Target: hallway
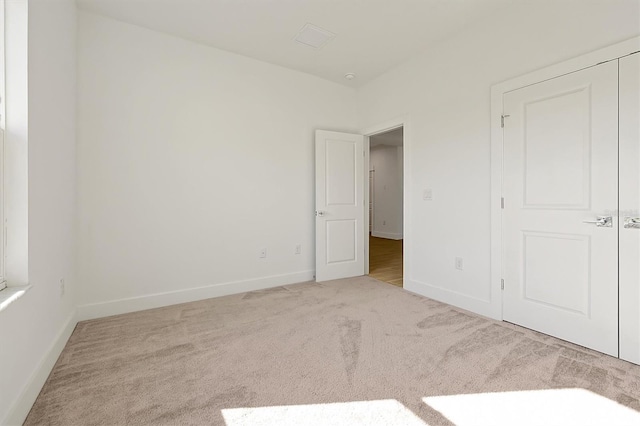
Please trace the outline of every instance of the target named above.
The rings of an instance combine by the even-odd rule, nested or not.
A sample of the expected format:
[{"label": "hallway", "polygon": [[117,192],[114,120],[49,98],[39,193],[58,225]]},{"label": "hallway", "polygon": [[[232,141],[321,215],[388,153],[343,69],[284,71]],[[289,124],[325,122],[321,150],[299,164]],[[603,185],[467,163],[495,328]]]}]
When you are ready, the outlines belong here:
[{"label": "hallway", "polygon": [[370,236],[370,269],[369,276],[399,287],[403,287],[403,240],[394,240]]}]

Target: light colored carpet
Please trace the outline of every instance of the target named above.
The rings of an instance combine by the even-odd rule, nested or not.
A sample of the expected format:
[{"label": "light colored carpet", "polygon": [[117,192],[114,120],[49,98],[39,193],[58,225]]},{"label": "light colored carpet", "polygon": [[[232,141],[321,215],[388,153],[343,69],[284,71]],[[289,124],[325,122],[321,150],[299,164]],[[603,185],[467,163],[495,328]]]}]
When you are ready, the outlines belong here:
[{"label": "light colored carpet", "polygon": [[26,420],[27,425],[246,425],[367,424],[386,425],[517,424],[640,424],[640,367],[509,324],[489,320],[413,294],[368,277],[321,283],[304,283],[79,323]]}]

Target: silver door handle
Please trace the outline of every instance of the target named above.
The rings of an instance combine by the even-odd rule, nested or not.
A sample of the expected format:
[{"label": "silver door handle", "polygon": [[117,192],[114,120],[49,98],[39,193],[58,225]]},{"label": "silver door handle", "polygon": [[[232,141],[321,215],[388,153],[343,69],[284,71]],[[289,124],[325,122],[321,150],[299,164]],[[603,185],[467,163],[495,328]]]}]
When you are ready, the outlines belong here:
[{"label": "silver door handle", "polygon": [[315,214],[317,217],[321,217],[325,216],[325,212],[323,211],[316,211]]},{"label": "silver door handle", "polygon": [[593,221],[589,221],[587,220],[583,221],[583,223],[588,224],[596,224],[597,227],[612,227],[612,217],[610,216],[597,216],[597,219]]},{"label": "silver door handle", "polygon": [[624,220],[624,228],[636,229],[640,229],[640,217],[633,218],[631,217],[625,217]]}]

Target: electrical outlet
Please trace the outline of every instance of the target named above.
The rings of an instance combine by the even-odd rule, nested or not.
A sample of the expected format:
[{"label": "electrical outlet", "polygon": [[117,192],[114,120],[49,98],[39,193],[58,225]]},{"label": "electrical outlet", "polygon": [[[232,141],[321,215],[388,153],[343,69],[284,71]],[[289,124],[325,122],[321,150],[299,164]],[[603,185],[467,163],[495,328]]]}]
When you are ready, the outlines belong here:
[{"label": "electrical outlet", "polygon": [[296,245],[295,249],[295,253],[296,255],[301,254],[301,244],[297,244],[299,245]]},{"label": "electrical outlet", "polygon": [[432,189],[425,189],[423,192],[423,200],[426,201],[432,201],[433,199],[433,193]]},{"label": "electrical outlet", "polygon": [[455,260],[455,268],[459,270],[463,270],[463,259],[459,257],[456,257]]},{"label": "electrical outlet", "polygon": [[386,226],[386,220],[383,220],[383,226]]},{"label": "electrical outlet", "polygon": [[65,282],[64,278],[60,278],[59,281],[60,297],[64,296],[65,292]]},{"label": "electrical outlet", "polygon": [[267,256],[267,249],[265,248],[261,249],[260,252],[259,257],[262,258],[266,258]]}]

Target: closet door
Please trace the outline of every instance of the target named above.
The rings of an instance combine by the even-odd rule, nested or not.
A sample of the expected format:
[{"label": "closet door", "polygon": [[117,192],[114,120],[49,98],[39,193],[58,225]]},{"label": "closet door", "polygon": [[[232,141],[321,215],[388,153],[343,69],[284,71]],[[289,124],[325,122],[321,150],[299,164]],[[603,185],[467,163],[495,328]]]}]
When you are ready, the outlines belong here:
[{"label": "closet door", "polygon": [[504,199],[503,224],[504,270],[503,318],[508,321],[618,357],[618,221],[615,213],[618,201],[618,62],[612,61],[506,93],[503,100],[505,119],[504,138]]},{"label": "closet door", "polygon": [[620,102],[619,119],[620,131],[619,135],[620,163],[619,177],[620,187],[620,264],[620,358],[640,365],[640,53],[619,59],[619,76]]}]

